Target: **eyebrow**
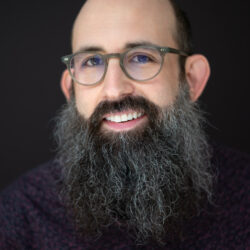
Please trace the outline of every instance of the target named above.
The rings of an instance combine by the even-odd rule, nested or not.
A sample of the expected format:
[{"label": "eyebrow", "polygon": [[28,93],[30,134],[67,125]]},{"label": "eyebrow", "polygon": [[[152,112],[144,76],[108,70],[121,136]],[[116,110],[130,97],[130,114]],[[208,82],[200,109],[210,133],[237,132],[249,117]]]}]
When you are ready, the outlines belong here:
[{"label": "eyebrow", "polygon": [[139,41],[137,42],[126,43],[125,48],[126,49],[133,48],[139,46],[159,46],[151,42],[147,41]]},{"label": "eyebrow", "polygon": [[[129,42],[125,44],[124,49],[129,49],[139,46],[157,46],[157,45],[151,42],[147,41],[137,41],[133,42]],[[106,52],[106,51],[103,47],[99,46],[82,46],[84,47],[80,47],[80,49],[79,49],[74,53],[85,52]]]}]

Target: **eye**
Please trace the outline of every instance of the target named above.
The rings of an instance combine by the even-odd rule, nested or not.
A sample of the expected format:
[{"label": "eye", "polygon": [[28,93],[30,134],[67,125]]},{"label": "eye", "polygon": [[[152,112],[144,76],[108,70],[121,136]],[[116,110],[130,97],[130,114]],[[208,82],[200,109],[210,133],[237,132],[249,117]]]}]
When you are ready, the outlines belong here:
[{"label": "eye", "polygon": [[83,61],[82,66],[89,67],[99,66],[104,64],[103,60],[100,56],[96,55],[91,57],[90,57]]},{"label": "eye", "polygon": [[145,64],[146,63],[150,62],[153,60],[148,56],[143,54],[140,54],[133,56],[131,60],[132,62]]}]

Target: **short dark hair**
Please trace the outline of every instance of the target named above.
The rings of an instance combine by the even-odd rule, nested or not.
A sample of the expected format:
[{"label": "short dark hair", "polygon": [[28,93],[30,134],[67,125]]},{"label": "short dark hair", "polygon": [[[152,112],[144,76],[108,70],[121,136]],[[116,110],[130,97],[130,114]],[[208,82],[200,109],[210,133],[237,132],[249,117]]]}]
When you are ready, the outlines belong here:
[{"label": "short dark hair", "polygon": [[176,33],[176,38],[179,48],[180,49],[190,54],[194,53],[193,52],[193,46],[192,37],[191,26],[188,18],[186,14],[180,7],[176,2],[175,0],[169,0],[173,7],[175,13],[174,13],[176,17],[177,31],[176,29],[177,35]]},{"label": "short dark hair", "polygon": [[[193,49],[192,32],[190,22],[186,14],[177,3],[175,0],[169,0],[174,10],[174,12],[176,19],[176,31],[175,38],[178,46],[180,50],[182,50],[189,54],[193,54]],[[181,56],[180,59],[181,72],[184,73],[185,71],[185,64],[186,58]]]}]

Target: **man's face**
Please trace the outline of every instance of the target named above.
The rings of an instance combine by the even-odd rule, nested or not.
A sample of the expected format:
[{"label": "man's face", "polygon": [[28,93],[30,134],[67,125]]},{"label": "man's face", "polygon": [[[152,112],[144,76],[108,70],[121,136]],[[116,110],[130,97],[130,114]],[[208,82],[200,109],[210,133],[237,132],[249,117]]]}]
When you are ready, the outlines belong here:
[{"label": "man's face", "polygon": [[[161,46],[177,47],[176,43],[173,38],[175,26],[175,19],[172,8],[168,1],[152,0],[139,0],[135,1],[131,0],[109,0],[105,1],[101,0],[89,0],[81,11],[76,21],[73,32],[73,53],[85,47],[99,47],[101,53],[121,53],[126,51],[126,45],[130,43],[136,43],[149,42]],[[84,86],[74,82],[74,90],[77,108],[79,113],[87,119],[92,115],[97,105],[104,101],[118,101],[127,96],[140,96],[145,98],[162,108],[166,107],[173,103],[178,92],[179,73],[178,56],[174,54],[167,54],[164,59],[164,65],[159,75],[149,81],[139,82],[130,79],[125,75],[121,69],[117,58],[113,58],[109,60],[108,69],[104,80],[95,86]],[[146,115],[141,118],[136,119],[131,122],[116,123],[108,122],[104,119],[101,126],[107,130],[112,131],[119,131],[130,130],[146,122],[148,118]],[[137,110],[125,110],[121,112],[116,111],[111,114],[113,115],[133,114]],[[107,117],[111,115],[109,113],[104,115]]]}]

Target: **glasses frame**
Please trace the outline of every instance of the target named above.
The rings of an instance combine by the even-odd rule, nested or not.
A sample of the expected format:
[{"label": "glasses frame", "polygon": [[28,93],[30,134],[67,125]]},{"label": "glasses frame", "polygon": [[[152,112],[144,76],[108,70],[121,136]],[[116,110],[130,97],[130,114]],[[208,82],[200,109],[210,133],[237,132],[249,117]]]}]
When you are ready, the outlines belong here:
[{"label": "glasses frame", "polygon": [[[119,60],[120,66],[122,70],[129,79],[139,82],[143,82],[148,81],[152,79],[157,76],[160,72],[164,63],[164,58],[167,53],[172,53],[177,54],[181,56],[187,57],[190,55],[189,54],[181,50],[169,47],[162,47],[155,45],[140,45],[142,46],[137,46],[127,50],[126,51],[122,53],[118,53],[102,54],[100,52],[96,51],[90,51],[89,53],[97,54],[101,56],[104,62],[104,71],[103,75],[100,80],[94,83],[88,84],[82,83],[77,80],[72,73],[70,68],[70,64],[71,60],[74,56],[85,52],[87,53],[89,51],[81,51],[68,55],[61,57],[61,61],[66,65],[70,75],[74,81],[81,85],[88,86],[92,86],[96,85],[101,82],[102,82],[105,77],[108,67],[108,63],[110,58],[118,58]],[[147,79],[141,80],[136,79],[129,75],[124,66],[124,59],[127,53],[128,53],[132,50],[136,49],[137,48],[143,48],[156,49],[160,53],[161,57],[162,58],[160,67],[157,73],[151,77]]]}]

